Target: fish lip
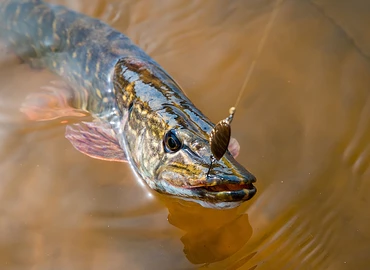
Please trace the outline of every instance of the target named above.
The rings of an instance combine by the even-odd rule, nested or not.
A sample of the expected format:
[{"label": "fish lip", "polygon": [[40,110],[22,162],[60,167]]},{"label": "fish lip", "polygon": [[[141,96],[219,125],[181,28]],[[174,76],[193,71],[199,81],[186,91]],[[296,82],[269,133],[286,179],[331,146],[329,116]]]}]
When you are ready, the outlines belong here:
[{"label": "fish lip", "polygon": [[221,185],[229,184],[234,185],[246,185],[251,184],[256,182],[256,180],[255,176],[249,173],[247,175],[242,177],[235,175],[219,175],[221,174],[215,175],[208,175],[205,183],[204,186]]},{"label": "fish lip", "polygon": [[191,190],[191,192],[201,197],[206,197],[208,200],[215,201],[231,202],[244,201],[251,199],[255,195],[257,191],[256,187],[252,184],[257,181],[256,180],[255,176],[248,172],[247,174],[244,174],[242,178],[240,176],[227,174],[209,175],[205,183],[200,185],[184,187]]},{"label": "fish lip", "polygon": [[[246,201],[252,198],[257,192],[257,188],[251,183],[245,184],[235,184],[231,186],[232,184],[225,184],[209,186],[207,185],[195,187],[187,187],[193,194],[197,194],[200,197],[204,197],[211,201],[220,202],[220,201],[225,202],[229,202]],[[230,190],[230,187],[234,188]]]},{"label": "fish lip", "polygon": [[[229,208],[233,208],[238,206],[242,203],[251,199],[255,195],[257,191],[256,187],[251,183],[256,181],[251,178],[251,181],[243,184],[235,184],[235,190],[221,190],[213,191],[211,187],[220,187],[216,184],[209,184],[205,183],[201,185],[193,186],[179,186],[173,185],[165,180],[163,180],[156,182],[156,186],[154,189],[161,193],[162,193],[181,198],[187,200],[195,202],[207,208],[224,209]],[[218,179],[218,183],[228,182],[224,180]]]}]

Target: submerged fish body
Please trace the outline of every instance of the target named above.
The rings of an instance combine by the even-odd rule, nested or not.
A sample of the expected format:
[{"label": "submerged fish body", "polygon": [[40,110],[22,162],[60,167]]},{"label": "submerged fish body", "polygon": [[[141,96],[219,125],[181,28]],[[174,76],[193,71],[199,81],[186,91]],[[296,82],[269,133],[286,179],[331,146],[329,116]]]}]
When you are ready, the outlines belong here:
[{"label": "submerged fish body", "polygon": [[[253,184],[256,178],[237,162],[228,151],[220,160],[211,161],[212,154],[209,142],[209,135],[214,126],[192,103],[173,79],[152,59],[143,51],[132,43],[126,36],[100,21],[67,9],[61,6],[51,5],[39,0],[13,0],[0,2],[0,38],[6,41],[11,49],[25,61],[33,66],[47,68],[65,80],[65,85],[54,86],[39,94],[32,94],[21,110],[36,120],[46,120],[69,115],[77,115],[82,112],[88,112],[95,118],[94,122],[67,126],[66,136],[78,150],[92,157],[108,160],[123,161],[127,160],[138,176],[145,180],[150,187],[159,192],[180,197],[197,202],[207,207],[220,208],[234,207],[251,198],[257,192]],[[41,106],[42,100],[52,100],[60,106],[53,110],[45,108],[35,116],[32,110]]]}]

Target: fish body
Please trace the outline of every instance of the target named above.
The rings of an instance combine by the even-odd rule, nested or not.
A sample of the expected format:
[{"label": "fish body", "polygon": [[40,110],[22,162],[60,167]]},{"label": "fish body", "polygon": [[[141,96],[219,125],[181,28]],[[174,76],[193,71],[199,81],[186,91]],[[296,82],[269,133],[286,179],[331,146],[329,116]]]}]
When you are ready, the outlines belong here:
[{"label": "fish body", "polygon": [[[58,75],[65,81],[66,86],[47,93],[53,98],[58,95],[60,102],[73,113],[72,108],[90,113],[94,118],[94,122],[67,126],[66,136],[78,150],[92,157],[110,160],[122,161],[127,160],[138,176],[146,181],[151,188],[159,192],[180,197],[197,202],[207,207],[220,208],[234,207],[251,198],[257,192],[253,184],[255,177],[236,161],[228,151],[222,158],[213,161],[209,140],[214,124],[198,110],[168,73],[142,50],[131,42],[128,37],[100,21],[70,10],[62,6],[52,5],[39,0],[11,0],[0,2],[0,36],[16,54],[32,66],[46,68]],[[26,104],[22,111],[29,112],[30,106]],[[67,115],[64,111],[53,118]],[[36,95],[36,101],[43,99]]]}]

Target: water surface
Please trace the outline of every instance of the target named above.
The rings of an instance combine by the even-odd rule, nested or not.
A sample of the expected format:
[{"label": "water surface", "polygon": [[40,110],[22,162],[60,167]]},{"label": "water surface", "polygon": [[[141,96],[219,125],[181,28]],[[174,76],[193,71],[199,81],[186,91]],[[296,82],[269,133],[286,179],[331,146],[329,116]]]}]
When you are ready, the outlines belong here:
[{"label": "water surface", "polygon": [[[238,108],[232,127],[233,136],[241,143],[241,153],[238,160],[257,176],[258,195],[237,209],[220,211],[209,209],[153,193],[134,178],[128,165],[92,159],[76,151],[64,137],[65,123],[60,120],[48,122],[29,122],[18,110],[27,93],[35,91],[56,78],[47,71],[33,70],[19,62],[16,57],[1,49],[0,84],[0,269],[7,269],[255,269],[368,269],[370,246],[370,219],[368,194],[370,190],[370,122],[370,35],[367,29],[370,22],[370,3],[364,0],[348,1],[327,0],[305,1],[285,0],[281,6],[245,94]],[[215,122],[226,117],[229,107],[233,106],[249,67],[256,56],[257,48],[276,2],[265,0],[205,0],[201,1],[177,0],[116,1],[110,0],[52,1],[105,21],[125,33],[156,60],[177,80],[194,103]],[[70,123],[81,119],[63,119]]]}]

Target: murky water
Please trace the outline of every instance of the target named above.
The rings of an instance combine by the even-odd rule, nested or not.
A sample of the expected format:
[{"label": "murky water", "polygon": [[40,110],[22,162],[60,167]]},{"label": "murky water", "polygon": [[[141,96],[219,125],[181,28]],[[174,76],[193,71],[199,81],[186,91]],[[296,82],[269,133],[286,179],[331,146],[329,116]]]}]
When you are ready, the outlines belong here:
[{"label": "murky water", "polygon": [[[65,126],[59,121],[36,123],[27,121],[18,109],[27,94],[56,78],[46,71],[32,70],[2,50],[0,66],[0,212],[0,269],[241,269],[368,269],[370,262],[370,219],[368,194],[370,190],[370,121],[370,35],[367,27],[370,22],[370,3],[364,0],[348,1],[329,0],[303,1],[285,0],[282,4],[255,70],[232,125],[234,137],[239,140],[242,150],[238,160],[258,177],[258,193],[252,200],[233,210],[213,210],[156,194],[136,181],[128,165],[94,160],[76,151],[64,137]],[[156,60],[178,81],[195,104],[215,122],[225,117],[234,103],[274,7],[275,1],[245,0],[207,0],[85,1],[55,2],[106,21],[129,36]]]}]

